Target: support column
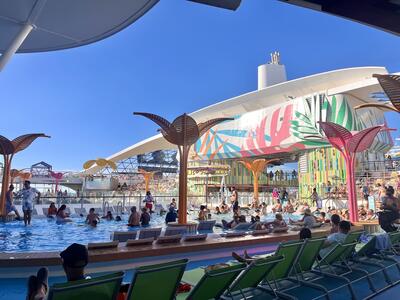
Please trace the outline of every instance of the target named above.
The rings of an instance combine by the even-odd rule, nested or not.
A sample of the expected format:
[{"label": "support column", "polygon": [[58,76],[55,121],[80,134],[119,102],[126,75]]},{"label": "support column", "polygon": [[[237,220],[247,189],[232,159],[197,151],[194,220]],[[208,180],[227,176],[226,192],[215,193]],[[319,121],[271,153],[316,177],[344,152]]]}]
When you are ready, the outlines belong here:
[{"label": "support column", "polygon": [[2,71],[5,66],[11,58],[16,52],[25,40],[26,38],[32,30],[33,29],[33,25],[27,23],[22,26],[21,29],[10,43],[10,44],[2,55],[1,54],[0,61],[0,71]]}]

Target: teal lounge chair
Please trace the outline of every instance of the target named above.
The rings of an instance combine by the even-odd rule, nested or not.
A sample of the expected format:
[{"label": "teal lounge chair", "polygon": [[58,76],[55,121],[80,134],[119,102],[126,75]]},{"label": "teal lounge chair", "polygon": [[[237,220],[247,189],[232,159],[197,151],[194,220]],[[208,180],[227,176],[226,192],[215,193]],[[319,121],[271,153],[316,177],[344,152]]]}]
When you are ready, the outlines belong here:
[{"label": "teal lounge chair", "polygon": [[103,300],[113,300],[117,297],[124,273],[122,272],[115,273],[90,279],[76,281],[70,282],[65,283],[55,284],[51,287],[49,293],[48,300],[86,300],[90,299]]},{"label": "teal lounge chair", "polygon": [[[184,300],[182,299],[191,300],[218,299],[228,289],[231,284],[242,271],[246,268],[246,264],[236,264],[231,266],[219,269],[209,271],[205,271],[205,273],[203,269],[198,269],[186,272],[183,277],[182,281],[185,281],[185,275],[192,272],[204,272],[204,274],[201,278],[191,290],[190,292],[186,293],[180,293],[176,295],[176,300]],[[194,281],[189,281],[192,283]]]},{"label": "teal lounge chair", "polygon": [[180,260],[154,265],[140,267],[134,270],[133,278],[128,291],[127,300],[142,300],[146,299],[169,300],[174,299],[176,291],[181,279],[188,261],[187,259]]}]

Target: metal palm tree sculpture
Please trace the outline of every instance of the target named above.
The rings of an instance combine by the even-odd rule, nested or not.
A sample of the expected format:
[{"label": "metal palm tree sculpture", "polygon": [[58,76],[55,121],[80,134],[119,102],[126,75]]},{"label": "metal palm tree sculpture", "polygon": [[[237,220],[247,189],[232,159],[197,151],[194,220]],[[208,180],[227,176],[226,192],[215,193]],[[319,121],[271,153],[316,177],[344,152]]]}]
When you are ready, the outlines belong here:
[{"label": "metal palm tree sculpture", "polygon": [[382,88],[386,94],[393,106],[385,104],[379,103],[368,103],[356,106],[355,109],[368,108],[372,107],[390,110],[400,113],[400,75],[384,75],[374,74],[373,77],[377,78]]},{"label": "metal palm tree sculpture", "polygon": [[146,192],[150,190],[149,187],[150,181],[153,177],[156,172],[157,174],[157,171],[148,171],[141,169],[139,169],[138,172],[143,176],[145,183],[145,190]]},{"label": "metal palm tree sculpture", "polygon": [[134,112],[135,115],[140,115],[150,119],[160,127],[160,131],[165,139],[172,144],[177,145],[180,157],[179,189],[179,217],[178,215],[179,224],[186,224],[187,220],[187,165],[189,150],[192,145],[206,132],[211,128],[219,123],[230,120],[234,120],[231,118],[215,118],[202,123],[197,124],[195,120],[186,114],[179,116],[171,123],[167,120],[157,115],[148,113],[138,112]]},{"label": "metal palm tree sculpture", "polygon": [[117,165],[113,161],[102,158],[98,158],[95,160],[90,160],[86,161],[83,165],[83,168],[86,170],[90,168],[96,164],[98,166],[102,168],[104,168],[108,166],[115,171],[116,169],[117,171]]},{"label": "metal palm tree sculpture", "polygon": [[11,180],[11,184],[13,183],[14,179],[18,177],[22,180],[29,180],[32,176],[32,174],[28,172],[24,172],[21,170],[13,169],[12,168],[10,172]]},{"label": "metal palm tree sculpture", "polygon": [[256,159],[254,160],[244,159],[237,162],[243,164],[246,169],[251,172],[252,172],[253,178],[253,188],[254,192],[253,193],[253,198],[255,199],[257,206],[259,203],[258,204],[259,197],[259,175],[264,171],[266,166],[271,163],[277,161],[279,161],[279,159],[269,159],[271,160],[263,159]]},{"label": "metal palm tree sculpture", "polygon": [[15,154],[25,149],[35,140],[40,137],[50,137],[41,133],[36,134],[30,134],[22,135],[18,137],[13,140],[10,140],[3,136],[0,136],[0,154],[3,155],[4,161],[3,173],[1,194],[0,201],[0,215],[4,217],[6,213],[5,208],[6,198],[6,194],[10,180],[11,174],[11,163],[13,158]]},{"label": "metal palm tree sculpture", "polygon": [[358,219],[358,211],[356,190],[355,177],[355,171],[356,153],[367,150],[372,144],[375,137],[382,130],[388,130],[384,125],[370,127],[353,134],[344,127],[332,122],[319,122],[320,125],[326,136],[328,142],[341,153],[344,158],[346,166],[346,177],[348,193],[348,206],[350,214],[350,220],[355,223]]}]

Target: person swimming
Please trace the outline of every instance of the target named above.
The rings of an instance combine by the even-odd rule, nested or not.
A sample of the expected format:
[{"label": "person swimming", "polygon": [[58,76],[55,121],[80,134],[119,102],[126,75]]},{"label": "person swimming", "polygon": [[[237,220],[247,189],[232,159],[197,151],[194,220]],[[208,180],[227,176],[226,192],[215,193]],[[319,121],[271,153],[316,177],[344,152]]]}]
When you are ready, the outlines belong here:
[{"label": "person swimming", "polygon": [[64,204],[62,205],[61,205],[57,212],[56,216],[58,224],[59,223],[62,223],[71,222],[73,221],[69,218],[69,214],[66,212],[66,208],[67,208],[65,204]]},{"label": "person swimming", "polygon": [[109,221],[114,220],[114,218],[111,211],[107,211],[107,214],[106,215],[101,217],[103,219],[105,219]]},{"label": "person swimming", "polygon": [[94,208],[90,208],[89,213],[86,218],[85,223],[90,224],[88,225],[93,225],[94,222],[92,221],[96,221],[95,227],[100,220],[99,215],[95,213],[95,209]]},{"label": "person swimming", "polygon": [[47,212],[47,217],[52,218],[54,218],[57,214],[57,209],[54,202],[51,202]]}]

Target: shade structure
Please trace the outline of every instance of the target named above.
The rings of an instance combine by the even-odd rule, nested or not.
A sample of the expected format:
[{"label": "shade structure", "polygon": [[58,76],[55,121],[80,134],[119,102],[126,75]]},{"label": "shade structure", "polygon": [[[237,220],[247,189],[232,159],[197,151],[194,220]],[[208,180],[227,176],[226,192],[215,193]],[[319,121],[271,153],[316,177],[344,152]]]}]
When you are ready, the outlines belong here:
[{"label": "shade structure", "polygon": [[2,55],[0,62],[0,70],[14,53],[26,53],[48,51],[77,47],[101,40],[123,29],[133,23],[155,5],[160,0],[118,0],[114,1],[106,0],[73,0],[65,1],[43,0],[5,0],[0,2],[0,51]]},{"label": "shade structure", "polygon": [[374,27],[400,36],[400,23],[398,22],[400,9],[400,2],[395,0],[279,0],[282,1],[327,13],[348,19]]}]

